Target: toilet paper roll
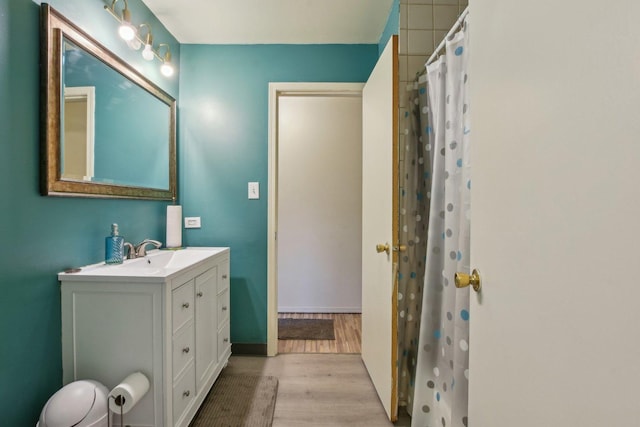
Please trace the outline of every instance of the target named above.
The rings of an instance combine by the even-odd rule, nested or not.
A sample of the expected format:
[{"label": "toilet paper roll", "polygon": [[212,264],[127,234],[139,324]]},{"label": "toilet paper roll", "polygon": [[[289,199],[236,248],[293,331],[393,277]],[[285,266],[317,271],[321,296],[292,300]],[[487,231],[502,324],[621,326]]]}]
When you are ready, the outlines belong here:
[{"label": "toilet paper roll", "polygon": [[126,377],[124,380],[109,392],[109,409],[113,412],[118,414],[122,413],[124,414],[128,412],[142,399],[149,389],[149,381],[145,375],[139,372],[136,372]]},{"label": "toilet paper roll", "polygon": [[166,248],[177,248],[182,246],[182,207],[179,205],[171,205],[167,207],[167,215],[166,238]]}]

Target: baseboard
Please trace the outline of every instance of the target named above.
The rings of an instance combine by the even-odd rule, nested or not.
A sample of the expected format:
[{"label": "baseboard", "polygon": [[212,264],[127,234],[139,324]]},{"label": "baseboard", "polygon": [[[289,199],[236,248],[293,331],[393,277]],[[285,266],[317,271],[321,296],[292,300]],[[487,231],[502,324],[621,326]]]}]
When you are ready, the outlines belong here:
[{"label": "baseboard", "polygon": [[233,355],[254,355],[267,356],[267,343],[232,343],[232,351],[231,349]]},{"label": "baseboard", "polygon": [[278,306],[278,313],[362,313],[362,307],[317,307],[303,307],[297,306],[293,307],[283,306]]}]

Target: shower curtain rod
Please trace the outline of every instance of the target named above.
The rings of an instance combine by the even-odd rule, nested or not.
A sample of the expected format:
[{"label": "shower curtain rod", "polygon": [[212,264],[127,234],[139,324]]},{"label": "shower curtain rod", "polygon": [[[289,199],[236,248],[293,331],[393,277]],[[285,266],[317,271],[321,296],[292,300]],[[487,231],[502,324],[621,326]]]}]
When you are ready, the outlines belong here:
[{"label": "shower curtain rod", "polygon": [[446,41],[460,26],[466,18],[469,12],[469,6],[467,6],[459,16],[455,22],[452,27],[426,62],[425,67],[435,60],[438,56],[438,52],[444,48]]}]

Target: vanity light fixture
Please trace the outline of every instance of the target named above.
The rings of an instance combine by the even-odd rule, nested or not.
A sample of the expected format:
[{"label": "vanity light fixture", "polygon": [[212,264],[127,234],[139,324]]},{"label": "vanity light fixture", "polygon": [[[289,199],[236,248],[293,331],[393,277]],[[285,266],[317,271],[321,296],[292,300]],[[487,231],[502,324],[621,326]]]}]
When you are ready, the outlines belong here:
[{"label": "vanity light fixture", "polygon": [[[127,0],[123,0],[124,6],[122,13],[116,12],[115,7],[118,0],[112,0],[111,5],[104,5],[104,9],[110,13],[120,24],[118,31],[121,38],[127,41],[127,45],[132,49],[137,50],[143,45],[142,57],[146,60],[151,62],[155,58],[161,61],[161,72],[164,76],[169,77],[173,75],[174,69],[171,63],[171,52],[168,44],[164,43],[160,44],[156,50],[153,46],[153,36],[151,26],[147,23],[140,24],[137,29],[131,22],[131,13],[129,9]],[[166,51],[163,56],[159,53],[162,46],[166,46]],[[146,27],[146,32],[142,30]]]},{"label": "vanity light fixture", "polygon": [[158,52],[164,46],[166,46],[166,51],[164,55],[160,57],[163,63],[161,66],[161,72],[164,76],[169,77],[173,74],[174,70],[171,61],[171,54],[170,49],[168,44],[163,43],[158,46]]},{"label": "vanity light fixture", "polygon": [[[120,36],[123,40],[128,41],[132,41],[136,36],[136,31],[135,27],[131,24],[131,14],[129,9],[127,0],[123,0],[124,2],[124,7],[122,11],[122,17],[120,21],[120,26],[118,30]],[[115,13],[115,5],[118,0],[113,0],[111,6],[111,10]]]},{"label": "vanity light fixture", "polygon": [[144,23],[139,26],[141,29],[146,26],[147,30],[146,36],[144,38],[144,48],[142,52],[142,57],[148,61],[152,61],[156,55],[153,49],[153,36],[149,24]]}]

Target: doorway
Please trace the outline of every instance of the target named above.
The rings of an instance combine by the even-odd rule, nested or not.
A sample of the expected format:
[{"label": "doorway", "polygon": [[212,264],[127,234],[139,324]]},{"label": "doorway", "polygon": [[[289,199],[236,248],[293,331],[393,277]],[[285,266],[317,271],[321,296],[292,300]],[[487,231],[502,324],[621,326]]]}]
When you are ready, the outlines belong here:
[{"label": "doorway", "polygon": [[[268,295],[268,356],[278,353],[278,317],[291,317],[314,318],[334,317],[337,325],[350,320],[337,318],[361,310],[361,218],[361,105],[362,83],[270,83],[269,98]],[[343,138],[355,129],[358,133],[346,137],[357,140],[357,149],[347,148]],[[348,174],[357,175],[356,182]],[[322,344],[315,343],[316,349]],[[305,348],[314,345],[304,344]]]}]

